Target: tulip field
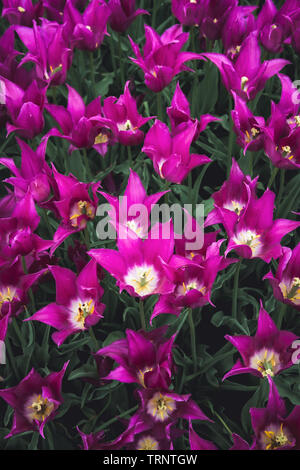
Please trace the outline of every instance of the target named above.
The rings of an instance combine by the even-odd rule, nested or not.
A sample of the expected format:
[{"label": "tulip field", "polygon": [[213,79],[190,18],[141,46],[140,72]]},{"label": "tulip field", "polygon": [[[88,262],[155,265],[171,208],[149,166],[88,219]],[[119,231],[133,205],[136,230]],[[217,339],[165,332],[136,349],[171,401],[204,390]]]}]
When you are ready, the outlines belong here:
[{"label": "tulip field", "polygon": [[2,0],[0,26],[0,450],[66,450],[129,451],[300,450],[300,8],[300,0]]}]

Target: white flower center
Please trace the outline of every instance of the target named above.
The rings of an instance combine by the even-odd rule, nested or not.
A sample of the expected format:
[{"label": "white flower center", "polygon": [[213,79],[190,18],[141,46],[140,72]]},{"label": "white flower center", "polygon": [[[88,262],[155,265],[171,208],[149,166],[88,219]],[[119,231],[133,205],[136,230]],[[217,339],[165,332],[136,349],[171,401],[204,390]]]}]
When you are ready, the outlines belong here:
[{"label": "white flower center", "polygon": [[247,245],[251,248],[252,252],[252,256],[256,256],[259,254],[261,246],[261,242],[259,241],[260,235],[255,232],[251,230],[241,230],[237,235],[233,237],[233,241],[238,245]]},{"label": "white flower center", "polygon": [[174,400],[170,397],[163,395],[157,391],[147,404],[147,411],[150,415],[154,417],[155,420],[160,421],[164,421],[169,418],[169,417],[176,408],[176,404]]},{"label": "white flower center", "polygon": [[158,442],[153,438],[149,435],[150,436],[146,436],[140,439],[137,444],[137,450],[159,450]]},{"label": "white flower center", "polygon": [[244,203],[243,205],[241,202],[233,200],[229,201],[228,201],[224,204],[224,208],[234,212],[239,216],[244,207]]},{"label": "white flower center", "polygon": [[70,320],[73,325],[76,329],[80,329],[84,330],[85,328],[85,319],[90,315],[94,313],[95,305],[93,300],[91,299],[83,301],[79,299],[75,299],[77,300],[72,301],[70,307]]},{"label": "white flower center", "polygon": [[277,373],[280,368],[280,359],[279,354],[272,350],[269,350],[265,348],[257,352],[251,357],[250,361],[249,366],[259,371],[264,377],[269,376],[273,377]]},{"label": "white flower center", "polygon": [[300,305],[300,278],[298,277],[294,277],[291,281],[287,281],[287,282],[283,281],[279,284],[283,297],[297,305]]},{"label": "white flower center", "polygon": [[155,290],[158,284],[159,279],[158,274],[152,265],[144,264],[140,266],[136,265],[130,269],[127,274],[124,278],[125,283],[130,286],[134,288],[135,292],[141,297],[152,294]]}]

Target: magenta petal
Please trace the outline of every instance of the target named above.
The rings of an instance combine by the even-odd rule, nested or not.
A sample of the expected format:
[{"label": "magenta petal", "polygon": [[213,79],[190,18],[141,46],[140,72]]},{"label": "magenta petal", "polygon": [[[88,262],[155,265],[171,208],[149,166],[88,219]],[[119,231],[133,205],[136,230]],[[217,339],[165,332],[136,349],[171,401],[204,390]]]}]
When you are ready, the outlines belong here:
[{"label": "magenta petal", "polygon": [[70,326],[69,319],[69,313],[67,309],[63,306],[55,303],[51,303],[37,312],[29,318],[28,318],[23,321],[36,320],[45,323],[54,327],[60,330],[66,328]]}]

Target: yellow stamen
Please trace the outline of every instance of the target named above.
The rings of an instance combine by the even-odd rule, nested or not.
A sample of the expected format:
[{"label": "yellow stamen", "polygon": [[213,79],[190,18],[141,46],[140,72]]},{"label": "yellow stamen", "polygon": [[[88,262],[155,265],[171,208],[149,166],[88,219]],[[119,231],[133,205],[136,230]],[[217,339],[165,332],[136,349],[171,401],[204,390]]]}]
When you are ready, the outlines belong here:
[{"label": "yellow stamen", "polygon": [[17,8],[19,12],[24,13],[26,11],[22,6],[18,6],[18,8]]},{"label": "yellow stamen", "polygon": [[94,143],[95,144],[102,144],[108,142],[109,139],[108,138],[107,134],[101,133],[99,133],[96,137]]}]

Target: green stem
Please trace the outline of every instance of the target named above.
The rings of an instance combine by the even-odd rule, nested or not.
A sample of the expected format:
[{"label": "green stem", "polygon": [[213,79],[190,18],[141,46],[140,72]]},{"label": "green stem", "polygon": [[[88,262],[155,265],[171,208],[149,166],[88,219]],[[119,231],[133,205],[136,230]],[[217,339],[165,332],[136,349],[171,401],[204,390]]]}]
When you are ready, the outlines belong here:
[{"label": "green stem", "polygon": [[91,337],[95,347],[96,352],[98,348],[98,343],[96,338],[92,327],[90,327],[89,330],[90,337]]},{"label": "green stem", "polygon": [[214,411],[214,415],[217,416],[217,417],[221,423],[222,423],[224,427],[232,437],[232,431],[230,429],[221,417],[216,411]]},{"label": "green stem", "polygon": [[120,419],[132,413],[137,410],[138,406],[139,405],[137,405],[132,408],[116,416],[100,426],[101,427],[97,428],[97,431],[104,429]]},{"label": "green stem", "polygon": [[284,318],[287,307],[287,305],[283,303],[281,303],[280,309],[278,315],[277,326],[279,330],[281,329],[283,318]]},{"label": "green stem", "polygon": [[284,188],[285,180],[285,169],[281,169],[280,172],[280,181],[279,190],[277,198],[277,207],[279,207],[282,197]]},{"label": "green stem", "polygon": [[86,148],[81,149],[83,150],[84,159],[86,164],[86,176],[89,181],[92,181],[92,175],[89,163],[89,161]]},{"label": "green stem", "polygon": [[233,144],[234,136],[233,123],[231,115],[231,112],[233,108],[233,101],[231,95],[229,98],[229,136],[228,140],[227,165],[227,177],[229,177],[231,165],[232,163],[232,156]]},{"label": "green stem", "polygon": [[115,74],[116,77],[117,73],[117,69],[115,55],[114,39],[113,38],[111,34],[109,42],[111,53],[111,58],[112,62],[113,70]]},{"label": "green stem", "polygon": [[248,170],[250,177],[252,177],[253,171],[254,154],[254,152],[248,152]]},{"label": "green stem", "polygon": [[153,4],[154,2],[152,13],[151,24],[152,28],[156,29],[155,28],[156,22],[156,18],[158,7],[159,2],[158,0],[154,0]]},{"label": "green stem", "polygon": [[18,324],[16,318],[14,318],[12,323],[19,341],[21,345],[23,353],[25,348],[24,339],[22,335]]},{"label": "green stem", "polygon": [[234,287],[233,292],[232,311],[232,315],[234,319],[237,319],[237,304],[238,292],[239,276],[242,260],[240,259],[236,266],[236,269],[234,277]]},{"label": "green stem", "polygon": [[96,95],[95,76],[94,64],[94,60],[93,53],[94,52],[90,51],[89,55],[90,61],[90,65],[91,79],[93,94],[95,98]]},{"label": "green stem", "polygon": [[268,188],[271,188],[271,186],[277,174],[279,169],[277,168],[279,167],[274,167],[272,173],[271,173],[269,181],[267,185]]},{"label": "green stem", "polygon": [[127,145],[127,149],[128,157],[129,166],[131,169],[132,165],[132,153],[130,145]]},{"label": "green stem", "polygon": [[1,147],[0,148],[0,153],[2,153],[8,144],[12,139],[14,137],[14,133],[11,133],[4,141]]},{"label": "green stem", "polygon": [[85,244],[88,251],[90,248],[90,239],[89,234],[87,226],[84,230],[84,236]]},{"label": "green stem", "polygon": [[195,332],[195,328],[193,320],[193,312],[191,308],[189,310],[188,319],[190,330],[191,347],[192,351],[193,363],[193,372],[195,373],[197,369],[197,358],[196,343]]},{"label": "green stem", "polygon": [[14,357],[11,346],[8,336],[6,336],[5,343],[6,351],[7,349],[6,359],[8,359],[10,365],[17,380],[19,381],[20,379],[20,377],[17,369],[15,364]]},{"label": "green stem", "polygon": [[[32,291],[31,287],[28,291],[29,296],[31,301],[32,307],[35,313],[36,309],[34,297]],[[25,256],[22,256],[22,264],[23,270],[26,276],[28,273],[26,262]]]},{"label": "green stem", "polygon": [[143,330],[146,330],[145,316],[144,311],[144,304],[142,299],[140,297],[139,306],[139,310],[141,326]]},{"label": "green stem", "polygon": [[157,97],[157,118],[162,121],[163,121],[162,103],[162,99],[161,92],[158,92],[156,93]]},{"label": "green stem", "polygon": [[118,34],[118,41],[119,59],[120,67],[121,85],[123,90],[125,83],[124,65],[123,59],[122,56],[121,40],[121,36],[122,35]]}]

